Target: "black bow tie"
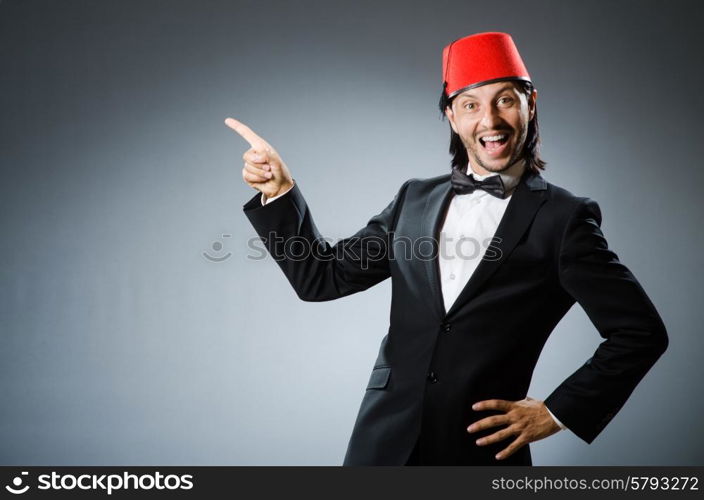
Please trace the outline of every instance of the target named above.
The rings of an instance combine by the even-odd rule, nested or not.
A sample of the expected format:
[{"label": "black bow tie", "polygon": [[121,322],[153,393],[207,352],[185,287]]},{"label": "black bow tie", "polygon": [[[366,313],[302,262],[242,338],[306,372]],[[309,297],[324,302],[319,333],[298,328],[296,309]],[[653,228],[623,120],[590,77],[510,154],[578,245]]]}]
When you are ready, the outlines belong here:
[{"label": "black bow tie", "polygon": [[453,166],[451,180],[452,188],[456,194],[462,194],[471,193],[477,189],[481,189],[498,198],[503,199],[505,196],[505,187],[499,174],[488,177],[484,180],[477,180],[471,175],[467,175]]}]

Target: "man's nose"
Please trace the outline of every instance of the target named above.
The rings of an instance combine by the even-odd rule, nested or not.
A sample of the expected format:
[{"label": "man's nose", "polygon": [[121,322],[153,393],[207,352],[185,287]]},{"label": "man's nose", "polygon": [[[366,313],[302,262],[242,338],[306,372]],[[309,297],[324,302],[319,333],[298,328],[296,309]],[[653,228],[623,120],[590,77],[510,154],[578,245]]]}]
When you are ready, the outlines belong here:
[{"label": "man's nose", "polygon": [[481,125],[488,129],[492,129],[496,127],[501,121],[498,110],[493,106],[487,106],[484,108],[484,112],[481,119]]}]

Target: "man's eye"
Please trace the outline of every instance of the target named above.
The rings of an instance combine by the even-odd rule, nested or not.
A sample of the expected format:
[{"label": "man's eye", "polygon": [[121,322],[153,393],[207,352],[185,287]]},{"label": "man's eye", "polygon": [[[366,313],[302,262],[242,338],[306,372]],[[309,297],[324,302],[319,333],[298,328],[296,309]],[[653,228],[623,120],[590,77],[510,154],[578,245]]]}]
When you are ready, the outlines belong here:
[{"label": "man's eye", "polygon": [[511,104],[513,101],[513,99],[509,97],[502,97],[499,99],[499,103],[502,104]]},{"label": "man's eye", "polygon": [[474,109],[475,105],[474,103],[466,103],[465,105],[464,103],[464,108],[470,110]]}]

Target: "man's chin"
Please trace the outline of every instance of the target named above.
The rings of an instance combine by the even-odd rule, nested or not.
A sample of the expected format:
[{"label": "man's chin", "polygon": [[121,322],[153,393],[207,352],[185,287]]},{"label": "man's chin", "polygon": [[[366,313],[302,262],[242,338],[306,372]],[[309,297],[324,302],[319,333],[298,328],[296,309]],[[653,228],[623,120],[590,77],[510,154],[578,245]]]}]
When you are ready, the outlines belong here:
[{"label": "man's chin", "polygon": [[499,173],[503,172],[511,167],[513,163],[508,158],[503,160],[493,160],[489,162],[481,161],[477,161],[476,163],[485,170],[491,173]]},{"label": "man's chin", "polygon": [[500,173],[505,171],[512,167],[520,160],[520,157],[515,157],[510,156],[502,159],[493,159],[470,157],[470,161],[473,165],[477,165],[481,167],[485,170],[491,173]]}]

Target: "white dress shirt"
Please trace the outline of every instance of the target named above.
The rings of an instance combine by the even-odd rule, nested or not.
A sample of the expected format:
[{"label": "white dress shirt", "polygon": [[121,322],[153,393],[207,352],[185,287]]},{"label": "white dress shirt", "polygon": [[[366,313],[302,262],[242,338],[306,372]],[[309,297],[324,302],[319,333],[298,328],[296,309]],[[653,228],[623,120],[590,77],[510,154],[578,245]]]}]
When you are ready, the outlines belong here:
[{"label": "white dress shirt", "polygon": [[[440,234],[439,263],[442,291],[446,311],[448,311],[476,269],[498,227],[512,195],[524,171],[525,162],[518,162],[503,172],[496,174],[481,175],[474,173],[473,169],[467,171],[477,179],[483,180],[492,175],[500,175],[507,194],[505,199],[500,199],[479,188],[469,194],[453,195]],[[274,197],[268,198],[262,193],[260,202],[264,205],[286,194],[290,189]],[[567,429],[548,409],[549,413],[562,430]]]},{"label": "white dress shirt", "polygon": [[479,175],[470,169],[467,173],[480,181],[499,174],[502,179],[507,195],[503,200],[481,189],[477,189],[471,193],[452,196],[439,236],[439,265],[445,310],[448,311],[475,271],[492,239],[524,170],[524,162],[518,162],[504,172]]}]

